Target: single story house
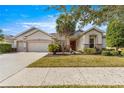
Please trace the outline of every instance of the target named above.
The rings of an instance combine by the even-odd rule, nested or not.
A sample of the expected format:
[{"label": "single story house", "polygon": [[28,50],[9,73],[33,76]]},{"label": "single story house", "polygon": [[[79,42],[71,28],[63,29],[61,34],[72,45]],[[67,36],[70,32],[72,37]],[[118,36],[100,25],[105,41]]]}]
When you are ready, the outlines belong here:
[{"label": "single story house", "polygon": [[[45,32],[33,27],[33,28],[30,29],[26,31],[21,33],[15,37],[14,41],[14,45],[13,45],[16,49],[17,47],[17,51],[22,52],[44,52],[48,51],[48,45],[54,42],[55,38],[58,39],[57,34],[55,33],[49,34]],[[71,49],[74,50],[79,50],[85,48],[97,48],[102,49],[100,48],[105,48],[106,44],[105,46],[105,33],[101,30],[95,27],[93,27],[91,28],[86,31],[80,31],[82,30],[77,31],[71,36],[69,41]]]}]

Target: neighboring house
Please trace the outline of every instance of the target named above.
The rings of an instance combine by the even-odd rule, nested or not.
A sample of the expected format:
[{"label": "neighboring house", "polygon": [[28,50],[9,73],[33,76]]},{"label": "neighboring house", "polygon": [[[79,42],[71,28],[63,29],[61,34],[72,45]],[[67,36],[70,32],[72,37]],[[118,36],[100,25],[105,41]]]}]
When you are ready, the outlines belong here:
[{"label": "neighboring house", "polygon": [[[62,38],[63,37],[61,37],[55,33],[49,34],[47,34],[47,33],[40,30],[36,28],[32,28],[16,36],[14,42],[14,47],[17,48],[17,51],[26,52],[26,51],[28,52],[32,51],[30,52],[43,52],[41,51],[45,52],[48,51],[48,45],[54,42],[55,39],[59,39],[58,40]],[[100,49],[105,48],[105,33],[101,30],[95,27],[92,27],[92,28],[86,31],[77,31],[71,36],[69,41],[70,45],[70,46],[72,49],[73,50],[82,50],[84,48],[96,48]]]},{"label": "neighboring house", "polygon": [[15,37],[12,35],[5,35],[4,38],[4,42],[11,44],[12,44],[12,48],[14,48],[14,45],[13,47]]}]

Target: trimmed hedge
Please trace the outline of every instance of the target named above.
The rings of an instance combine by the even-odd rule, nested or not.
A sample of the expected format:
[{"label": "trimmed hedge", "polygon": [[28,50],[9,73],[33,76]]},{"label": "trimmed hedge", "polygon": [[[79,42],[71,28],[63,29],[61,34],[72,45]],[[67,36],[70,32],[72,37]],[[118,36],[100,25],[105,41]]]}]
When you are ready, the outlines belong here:
[{"label": "trimmed hedge", "polygon": [[117,51],[112,51],[110,52],[112,56],[118,56],[119,54],[119,52]]},{"label": "trimmed hedge", "polygon": [[96,49],[94,48],[84,48],[84,54],[96,54]]},{"label": "trimmed hedge", "polygon": [[121,51],[121,55],[124,56],[124,51]]},{"label": "trimmed hedge", "polygon": [[118,56],[119,54],[119,52],[117,51],[102,51],[102,55],[107,56]]},{"label": "trimmed hedge", "polygon": [[102,51],[102,55],[105,56],[111,56],[111,52],[109,51]]},{"label": "trimmed hedge", "polygon": [[6,53],[11,52],[12,48],[11,44],[7,44],[3,43],[3,45],[1,42],[0,47],[0,53]]}]

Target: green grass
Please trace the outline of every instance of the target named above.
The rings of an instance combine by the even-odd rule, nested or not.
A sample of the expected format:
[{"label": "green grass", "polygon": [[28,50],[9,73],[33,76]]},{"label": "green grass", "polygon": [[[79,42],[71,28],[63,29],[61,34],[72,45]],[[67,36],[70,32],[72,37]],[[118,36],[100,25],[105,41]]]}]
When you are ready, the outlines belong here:
[{"label": "green grass", "polygon": [[47,55],[49,56],[44,57],[29,65],[28,67],[124,67],[124,57],[106,56],[96,55],[65,55],[67,56],[61,55],[57,55],[53,56]]},{"label": "green grass", "polygon": [[124,85],[58,85],[54,86],[55,85],[51,86],[10,86],[0,87],[3,88],[124,88]]}]

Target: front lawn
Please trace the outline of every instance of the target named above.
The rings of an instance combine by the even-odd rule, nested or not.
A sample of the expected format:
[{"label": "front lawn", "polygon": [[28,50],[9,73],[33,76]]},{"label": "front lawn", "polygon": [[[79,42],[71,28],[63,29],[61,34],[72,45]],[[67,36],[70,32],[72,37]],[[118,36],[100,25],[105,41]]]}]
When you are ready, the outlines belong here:
[{"label": "front lawn", "polygon": [[29,65],[28,67],[124,67],[124,57],[107,56],[95,55],[53,55],[55,56],[51,55],[47,55],[49,56],[46,56]]}]

